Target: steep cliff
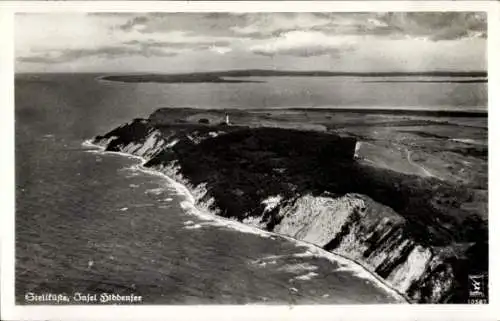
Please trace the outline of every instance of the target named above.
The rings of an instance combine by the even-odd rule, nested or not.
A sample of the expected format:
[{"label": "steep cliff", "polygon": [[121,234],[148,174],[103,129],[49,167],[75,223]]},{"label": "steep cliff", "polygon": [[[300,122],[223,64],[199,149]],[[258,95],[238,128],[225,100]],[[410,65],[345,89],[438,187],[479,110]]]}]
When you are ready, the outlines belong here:
[{"label": "steep cliff", "polygon": [[192,192],[198,204],[216,214],[308,242],[358,262],[413,302],[465,302],[467,298],[467,274],[487,271],[487,225],[474,210],[467,206],[473,196],[468,190],[435,179],[412,176],[358,164],[353,158],[355,140],[323,133],[271,128],[252,128],[215,125],[160,123],[152,115],[152,119],[137,119],[94,139],[94,143],[102,146],[109,151],[118,151],[144,157],[144,166],[164,173],[186,185]]}]

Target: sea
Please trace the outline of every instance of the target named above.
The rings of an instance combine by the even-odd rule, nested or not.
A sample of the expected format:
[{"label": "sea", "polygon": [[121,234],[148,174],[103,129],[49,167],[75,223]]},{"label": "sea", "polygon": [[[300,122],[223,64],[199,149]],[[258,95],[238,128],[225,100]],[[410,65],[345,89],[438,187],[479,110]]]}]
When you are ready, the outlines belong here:
[{"label": "sea", "polygon": [[32,301],[33,295],[66,294],[71,300],[62,304],[102,304],[106,302],[87,302],[75,299],[75,294],[88,295],[99,293],[141,296],[140,304],[357,304],[402,302],[402,298],[369,273],[353,263],[309,245],[247,227],[243,224],[218,218],[197,210],[185,188],[166,177],[139,169],[141,160],[114,153],[106,153],[83,143],[97,134],[102,134],[135,117],[146,117],[158,107],[239,108],[309,107],[384,107],[481,109],[486,107],[487,96],[486,83],[373,82],[366,78],[347,77],[327,78],[303,77],[273,77],[261,79],[263,83],[209,83],[187,84],[121,83],[100,80],[98,74],[18,74],[15,78],[15,159],[16,197],[15,220],[15,287],[17,304],[60,304],[55,302]]}]

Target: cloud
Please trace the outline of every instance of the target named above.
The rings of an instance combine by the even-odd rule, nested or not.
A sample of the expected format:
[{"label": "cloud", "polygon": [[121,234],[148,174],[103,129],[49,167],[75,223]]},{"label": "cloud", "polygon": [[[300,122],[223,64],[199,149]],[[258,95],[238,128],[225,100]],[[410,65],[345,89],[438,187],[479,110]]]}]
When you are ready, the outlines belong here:
[{"label": "cloud", "polygon": [[463,38],[472,38],[478,35],[485,36],[487,31],[487,19],[485,13],[451,12],[413,12],[409,13],[386,13],[378,18],[388,25],[401,31],[401,34],[412,37],[424,37],[433,41],[462,39]]},{"label": "cloud", "polygon": [[[306,66],[316,66],[316,61],[326,62],[330,68],[364,66],[368,68],[384,63],[386,68],[410,66],[417,68],[438,68],[444,60],[457,61],[455,48],[465,48],[466,42],[475,48],[468,53],[483,52],[479,55],[459,56],[464,65],[484,66],[487,30],[486,14],[465,12],[412,12],[378,13],[361,13],[48,13],[16,15],[15,38],[17,66],[29,69],[32,65],[54,65],[65,63],[83,66],[93,60],[92,69],[98,64],[115,63],[121,68],[126,68],[125,63],[118,65],[117,59],[131,64],[132,57],[141,58],[139,64],[129,67],[137,69],[149,61],[148,65],[171,69],[180,67],[162,63],[175,57],[183,66],[182,59],[189,60],[191,65],[201,69],[213,64],[212,68],[232,66],[246,68],[256,61],[267,67],[267,62],[281,60],[280,66],[298,67],[298,60]],[[443,59],[428,59],[436,62],[434,66],[426,66],[425,59],[431,56]],[[402,53],[401,44],[412,50]]]},{"label": "cloud", "polygon": [[283,55],[288,55],[302,57],[306,57],[326,55],[335,56],[342,52],[352,50],[355,42],[353,37],[345,36],[329,36],[317,31],[292,31],[281,35],[280,37],[270,40],[263,41],[262,43],[252,46],[250,49],[253,53],[266,56]]},{"label": "cloud", "polygon": [[225,52],[229,51],[230,42],[222,38],[191,34],[185,31],[169,31],[144,33],[134,29],[123,31],[121,27],[131,19],[136,27],[139,21],[145,21],[129,14],[77,14],[50,14],[22,15],[16,16],[16,53],[17,61],[23,63],[58,63],[78,60],[79,59],[97,57],[113,59],[129,56],[160,57],[170,57],[192,51]]},{"label": "cloud", "polygon": [[131,56],[156,57],[172,57],[177,55],[178,53],[170,51],[166,51],[155,48],[147,48],[149,49],[121,46],[107,46],[97,49],[78,49],[56,50],[46,53],[18,58],[18,62],[39,63],[64,63],[80,59],[81,58],[88,58],[95,57],[112,59]]},{"label": "cloud", "polygon": [[280,36],[281,34],[293,31],[305,31],[322,29],[330,23],[330,20],[321,18],[312,13],[259,13],[255,14],[250,14],[241,15],[243,23],[230,27],[230,29],[234,34],[236,36],[248,37],[258,39]]},{"label": "cloud", "polygon": [[73,49],[76,50],[97,49],[103,47],[118,45],[122,40],[120,39],[122,35],[110,32],[117,23],[121,22],[121,18],[109,17],[105,19],[87,16],[86,14],[76,13],[68,13],[66,14],[56,13],[54,14],[34,14],[16,15],[15,24],[15,48],[17,56],[29,56],[35,53],[46,52],[57,50]]},{"label": "cloud", "polygon": [[[220,40],[216,38],[211,40],[206,38],[192,37],[186,36],[181,33],[176,33],[179,37],[173,37],[171,32],[171,36],[163,37],[155,39],[150,39],[152,38],[142,40],[136,39],[125,42],[123,44],[131,45],[135,45],[139,46],[143,48],[168,48],[175,49],[198,50],[209,49],[213,47],[226,47],[231,45],[231,42],[226,40]],[[169,41],[165,41],[164,38],[170,39]]]},{"label": "cloud", "polygon": [[295,13],[247,14],[244,25],[230,27],[235,34],[242,36],[258,38],[275,37],[291,31],[317,31],[333,35],[386,36],[396,39],[409,38],[420,38],[425,37],[431,40],[449,40],[472,37],[479,32],[486,34],[486,15],[481,13],[445,12],[441,13],[429,12],[420,12],[410,13],[399,12],[395,13]]},{"label": "cloud", "polygon": [[146,16],[138,16],[131,19],[124,24],[122,24],[119,28],[125,31],[136,30],[144,30],[146,26],[146,23],[148,23],[150,19]]},{"label": "cloud", "polygon": [[230,37],[235,35],[231,30],[232,27],[243,25],[245,23],[245,19],[243,15],[228,13],[144,13],[133,17],[129,17],[127,21],[120,25],[119,28],[124,31],[138,31],[144,34],[163,32],[181,31],[187,34],[208,36],[213,37]]}]

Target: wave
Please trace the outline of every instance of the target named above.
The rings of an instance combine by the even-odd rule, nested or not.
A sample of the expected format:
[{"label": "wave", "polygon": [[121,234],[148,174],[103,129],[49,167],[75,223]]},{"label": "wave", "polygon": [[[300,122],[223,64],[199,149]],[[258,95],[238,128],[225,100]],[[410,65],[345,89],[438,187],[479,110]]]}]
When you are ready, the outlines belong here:
[{"label": "wave", "polygon": [[287,272],[292,273],[307,271],[314,271],[318,269],[318,267],[314,265],[306,263],[301,263],[297,264],[294,264],[286,265],[283,267],[279,269],[279,270]]},{"label": "wave", "polygon": [[84,142],[86,146],[98,148],[100,153],[118,155],[139,160],[141,161],[140,165],[134,165],[134,169],[138,170],[147,174],[164,178],[170,186],[176,190],[178,195],[182,196],[184,200],[180,202],[181,207],[186,213],[196,216],[200,219],[207,221],[211,221],[212,226],[221,226],[233,229],[243,233],[254,234],[266,238],[272,238],[279,237],[293,243],[298,246],[307,248],[307,252],[298,255],[309,255],[326,259],[335,264],[337,264],[357,277],[367,280],[388,294],[399,303],[410,303],[409,299],[401,293],[392,287],[383,279],[377,275],[369,271],[358,263],[348,258],[336,253],[329,252],[309,242],[295,239],[291,237],[279,233],[266,231],[253,226],[247,225],[241,222],[216,215],[207,211],[204,211],[196,207],[196,200],[194,196],[190,191],[188,187],[173,179],[169,176],[163,173],[144,167],[144,165],[147,161],[142,157],[119,152],[111,152],[107,151],[101,146],[92,143],[90,139]]},{"label": "wave", "polygon": [[200,224],[195,224],[193,225],[188,225],[184,226],[184,229],[198,229],[202,227]]},{"label": "wave", "polygon": [[165,189],[164,189],[160,187],[161,188],[155,188],[146,190],[145,192],[146,194],[150,194],[159,195],[165,192]]},{"label": "wave", "polygon": [[294,277],[291,281],[296,280],[310,280],[315,277],[319,275],[318,273],[314,272],[309,272],[309,273]]}]

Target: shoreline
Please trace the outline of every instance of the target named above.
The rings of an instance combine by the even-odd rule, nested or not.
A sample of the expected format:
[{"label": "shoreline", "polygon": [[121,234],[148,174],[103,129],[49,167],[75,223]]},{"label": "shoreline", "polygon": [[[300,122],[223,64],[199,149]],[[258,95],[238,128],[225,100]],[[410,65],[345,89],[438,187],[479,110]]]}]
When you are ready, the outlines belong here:
[{"label": "shoreline", "polygon": [[214,221],[218,223],[226,223],[221,226],[228,227],[244,233],[249,233],[265,237],[279,237],[300,246],[306,247],[308,252],[313,256],[318,256],[324,258],[341,266],[348,266],[351,273],[357,277],[371,281],[377,287],[383,290],[397,301],[391,304],[410,304],[411,302],[406,296],[395,289],[387,283],[384,279],[367,269],[360,263],[335,252],[329,252],[314,244],[296,239],[282,234],[264,230],[252,225],[241,222],[216,215],[209,212],[207,214],[196,206],[196,200],[188,186],[163,173],[143,166],[147,162],[143,157],[121,152],[105,151],[104,147],[91,143],[91,139],[83,141],[82,146],[90,148],[96,148],[98,152],[104,154],[117,155],[135,159],[140,161],[140,164],[135,165],[136,169],[148,174],[162,177],[177,191],[180,196],[184,197],[190,212],[181,203],[181,207],[190,215],[194,215],[200,218]]}]

